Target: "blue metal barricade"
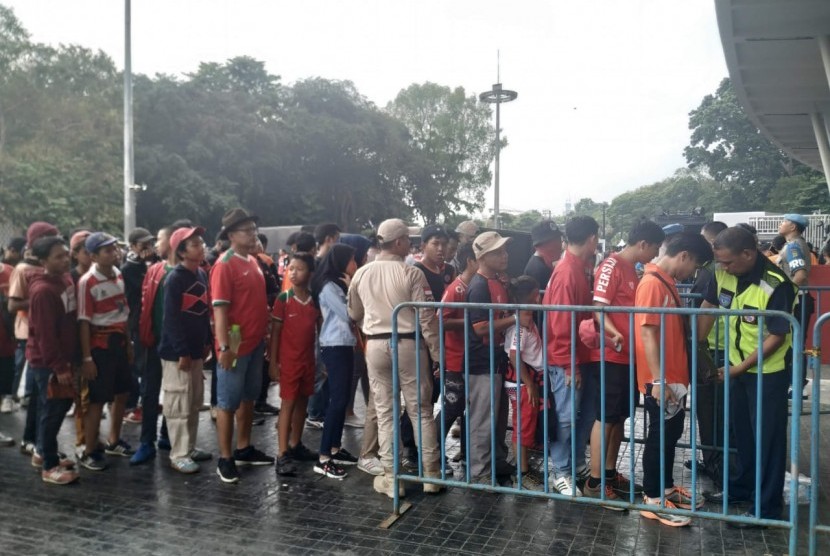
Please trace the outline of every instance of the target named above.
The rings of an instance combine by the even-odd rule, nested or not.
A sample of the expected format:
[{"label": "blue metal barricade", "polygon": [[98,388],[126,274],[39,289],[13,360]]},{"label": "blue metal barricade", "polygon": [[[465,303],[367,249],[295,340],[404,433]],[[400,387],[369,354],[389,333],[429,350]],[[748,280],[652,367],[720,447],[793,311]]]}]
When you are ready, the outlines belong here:
[{"label": "blue metal barricade", "polygon": [[817,310],[818,317],[815,323],[812,337],[813,347],[808,351],[810,366],[813,372],[811,399],[810,458],[810,476],[811,480],[810,491],[809,527],[810,536],[809,555],[814,556],[818,553],[818,533],[830,534],[830,526],[819,524],[820,457],[820,416],[823,412],[820,407],[821,401],[821,336],[822,328],[830,319],[830,313],[822,314]]},{"label": "blue metal barricade", "polygon": [[[790,554],[796,554],[798,543],[798,510],[797,506],[801,402],[794,398],[790,428],[790,467],[792,475],[788,517],[779,519],[761,518],[761,442],[755,442],[755,499],[750,516],[729,513],[730,405],[730,385],[737,378],[730,378],[729,347],[729,327],[725,325],[726,345],[724,356],[724,393],[723,446],[706,447],[723,451],[723,504],[719,512],[698,508],[698,473],[696,464],[691,469],[691,509],[666,507],[666,419],[660,420],[660,508],[636,501],[634,487],[636,475],[634,424],[636,420],[634,398],[637,384],[634,334],[627,339],[629,350],[629,462],[631,486],[627,499],[611,500],[605,497],[606,477],[601,473],[600,498],[579,497],[575,491],[568,497],[551,488],[549,412],[553,394],[551,368],[545,347],[548,343],[548,314],[562,312],[569,313],[571,321],[571,346],[577,346],[578,313],[600,313],[599,413],[596,417],[603,426],[606,422],[605,407],[606,358],[605,317],[613,313],[628,314],[629,330],[633,331],[635,314],[658,314],[660,321],[660,384],[666,384],[666,352],[674,347],[667,344],[665,320],[668,315],[687,315],[691,322],[691,346],[697,346],[697,320],[705,314],[723,322],[730,316],[755,319],[761,331],[767,318],[785,318],[792,326],[792,383],[799,384],[804,371],[800,321],[787,313],[772,311],[744,311],[716,309],[522,305],[518,304],[422,303],[407,302],[400,305],[393,312],[392,352],[393,450],[393,515],[401,514],[400,481],[572,501],[579,503],[649,511],[737,523],[747,523],[784,529],[789,532]],[[520,310],[542,314],[543,392],[540,400],[543,426],[542,468],[543,482],[539,491],[523,488],[522,453],[522,386],[520,357],[522,337],[518,334],[516,352],[515,450],[517,486],[505,486],[498,481],[504,470],[498,468],[498,455],[506,450],[504,431],[498,431],[497,424],[507,418],[501,399],[501,378],[497,364],[504,355],[497,353],[495,311],[512,311],[513,326],[520,327]],[[400,464],[400,385],[398,353],[398,314],[402,311],[437,311],[440,355],[437,367],[440,380],[440,439],[424,438],[421,422],[421,372],[415,372],[419,414],[409,416],[416,428],[418,447],[434,442],[440,452],[440,466],[424,460],[422,450],[416,474],[403,473]],[[483,312],[490,316],[486,334],[489,340],[489,387],[487,405],[480,398],[481,375],[477,376],[476,411],[489,404],[489,462],[489,474],[471,475],[471,435],[481,448],[480,430],[471,431],[470,311]],[[465,472],[461,481],[449,476],[446,459],[446,436],[448,424],[443,417],[446,372],[463,373],[465,398]],[[443,308],[461,310],[464,314],[464,369],[446,369]],[[573,485],[577,482],[577,418],[578,385],[575,371],[567,387],[570,404],[570,477]],[[697,440],[697,350],[692,348],[690,376],[690,445],[694,459],[699,447]],[[755,426],[756,439],[760,439],[763,426],[763,384],[769,375],[757,373],[755,397],[758,417]],[[759,334],[757,367],[764,368],[763,334]],[[600,457],[605,462],[608,448],[604,433],[601,437]],[[660,408],[666,408],[666,388],[660,388]],[[571,369],[577,369],[576,350],[571,347]],[[421,369],[421,351],[416,349],[416,369]],[[817,442],[814,438],[812,456],[817,466]],[[422,332],[416,328],[416,342],[420,345]]]}]

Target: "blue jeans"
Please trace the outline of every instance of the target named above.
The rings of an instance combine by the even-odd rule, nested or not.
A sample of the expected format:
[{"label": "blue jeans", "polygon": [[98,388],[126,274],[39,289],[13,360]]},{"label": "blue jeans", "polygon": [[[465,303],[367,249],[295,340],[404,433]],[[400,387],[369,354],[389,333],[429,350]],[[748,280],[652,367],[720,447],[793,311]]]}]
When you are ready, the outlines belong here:
[{"label": "blue jeans", "polygon": [[15,370],[12,388],[12,395],[17,396],[19,388],[23,375],[26,361],[25,358],[25,353],[27,340],[17,340],[17,345],[14,356],[15,360]]},{"label": "blue jeans", "polygon": [[140,439],[141,444],[154,444],[157,438],[158,417],[159,413],[158,409],[161,385],[162,372],[161,361],[155,347],[145,351],[146,356],[143,371],[142,385],[143,389],[142,398],[143,402],[142,411],[142,425]]},{"label": "blue jeans", "polygon": [[341,443],[346,411],[351,391],[352,376],[354,371],[354,348],[350,346],[330,346],[321,348],[321,356],[328,372],[329,398],[321,440],[320,456],[330,456],[333,448],[341,448]]},{"label": "blue jeans", "polygon": [[256,401],[259,395],[262,384],[261,376],[264,356],[264,342],[260,342],[250,354],[237,357],[236,365],[231,369],[226,369],[222,367],[221,363],[217,362],[217,407],[222,410],[234,412],[238,409],[242,401]]},{"label": "blue jeans", "polygon": [[315,372],[315,378],[314,393],[309,399],[307,414],[310,419],[321,420],[325,418],[329,399],[329,385],[327,379],[325,366],[322,360],[322,356],[318,356]]},{"label": "blue jeans", "polygon": [[25,396],[29,398],[29,403],[26,409],[26,418],[23,437],[23,442],[30,442],[36,445],[38,444],[38,439],[39,405],[37,402],[37,386],[35,378],[31,368],[26,362],[25,365]]},{"label": "blue jeans", "polygon": [[57,437],[66,414],[73,403],[73,399],[48,399],[48,385],[52,370],[47,368],[34,368],[30,367],[27,372],[33,376],[37,390],[37,399],[30,399],[30,406],[37,405],[39,418],[37,425],[37,451],[43,458],[43,469],[48,470],[57,466],[59,462]]},{"label": "blue jeans", "polygon": [[549,449],[551,461],[557,476],[570,474],[573,466],[580,468],[585,465],[585,451],[595,419],[595,398],[599,395],[598,386],[591,373],[581,373],[581,387],[576,389],[575,393],[576,419],[574,430],[574,439],[576,451],[575,461],[572,461],[571,398],[571,387],[565,384],[566,377],[564,368],[551,366],[549,381],[553,397],[557,420],[557,428],[556,439],[550,443]]},{"label": "blue jeans", "polygon": [[139,402],[144,403],[145,393],[145,386],[143,380],[143,374],[145,367],[146,358],[148,354],[148,350],[141,344],[137,330],[131,330],[130,337],[133,346],[134,360],[131,366],[132,378],[131,387],[125,407],[129,409],[137,408]]}]

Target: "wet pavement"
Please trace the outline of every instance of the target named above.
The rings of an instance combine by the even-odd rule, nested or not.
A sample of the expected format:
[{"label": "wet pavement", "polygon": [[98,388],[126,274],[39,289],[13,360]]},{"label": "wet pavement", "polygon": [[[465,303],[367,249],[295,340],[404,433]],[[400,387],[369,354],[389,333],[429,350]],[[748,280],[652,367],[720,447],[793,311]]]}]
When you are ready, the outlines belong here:
[{"label": "wet pavement", "polygon": [[[738,531],[714,520],[694,519],[690,527],[670,528],[640,517],[637,512],[616,512],[576,503],[452,489],[441,495],[423,495],[419,485],[408,484],[406,500],[414,506],[388,530],[378,526],[392,511],[392,501],[372,491],[372,477],[352,467],[345,481],[326,479],[312,472],[310,464],[297,478],[276,480],[273,467],[241,469],[242,479],[238,485],[223,485],[215,474],[215,461],[202,464],[202,473],[186,476],[171,469],[164,451],[152,463],[131,468],[126,458],[109,458],[111,469],[99,474],[82,469],[80,483],[66,487],[43,484],[29,460],[15,448],[0,448],[0,553],[63,555],[92,553],[151,554],[329,554],[352,555],[451,554],[549,554],[564,555],[717,554],[742,555],[783,554],[788,551],[788,533],[782,530]],[[254,429],[254,443],[271,455],[275,450],[274,417],[268,417],[265,424]],[[215,429],[207,411],[201,414],[199,447],[216,452]],[[21,438],[25,409],[0,416],[0,430]],[[830,524],[830,465],[822,471],[822,521]],[[74,420],[66,419],[59,440],[64,452],[71,453],[74,439]],[[802,418],[802,473],[808,473],[809,418]],[[344,446],[355,454],[359,453],[360,429],[345,429]],[[807,506],[800,506],[800,553],[807,552]],[[676,478],[688,486],[690,472],[681,467],[691,450],[678,450]],[[136,447],[140,426],[124,424],[124,438]],[[306,428],[303,442],[316,449],[321,432]],[[830,425],[825,417],[820,431],[824,447],[828,446]],[[830,536],[820,537],[819,554],[830,554]],[[625,446],[620,457],[623,467],[627,465],[628,453]],[[701,478],[699,490],[708,489],[712,484]],[[277,390],[272,387],[271,399],[276,402]],[[634,449],[639,466],[640,445]],[[101,433],[109,429],[105,419]]]}]

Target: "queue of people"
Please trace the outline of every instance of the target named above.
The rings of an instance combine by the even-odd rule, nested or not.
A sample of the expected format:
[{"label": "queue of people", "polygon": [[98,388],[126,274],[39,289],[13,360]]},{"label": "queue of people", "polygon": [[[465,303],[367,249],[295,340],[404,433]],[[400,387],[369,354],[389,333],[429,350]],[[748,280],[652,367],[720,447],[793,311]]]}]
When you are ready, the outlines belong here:
[{"label": "queue of people", "polygon": [[[154,460],[159,450],[169,450],[170,467],[185,474],[198,472],[213,455],[199,448],[199,414],[204,402],[204,368],[213,361],[211,398],[219,450],[216,472],[223,484],[240,481],[239,466],[271,466],[281,478],[302,473],[306,465],[324,477],[342,481],[353,467],[373,475],[376,492],[393,497],[393,430],[400,419],[404,469],[422,467],[425,478],[439,479],[448,433],[461,435],[466,475],[476,483],[543,490],[544,475],[530,465],[532,451],[549,449],[550,488],[565,496],[600,498],[609,510],[621,510],[633,491],[650,508],[640,514],[669,526],[687,526],[691,519],[661,509],[701,507],[705,500],[723,503],[722,462],[717,449],[706,448],[700,470],[714,478],[716,489],[699,496],[674,480],[676,445],[684,431],[690,373],[690,323],[681,314],[603,312],[603,308],[683,308],[677,283],[693,281],[703,308],[797,311],[812,298],[798,294],[811,269],[803,241],[804,217],[786,214],[780,228],[786,239],[777,266],[759,250],[757,239],[745,228],[708,223],[701,234],[663,228],[648,220],[635,223],[623,248],[596,265],[599,226],[591,216],[573,216],[562,231],[552,220],[538,223],[530,233],[535,252],[522,276],[507,277],[510,239],[466,221],[453,232],[436,223],[422,228],[420,253],[412,257],[410,230],[401,219],[387,219],[377,228],[376,241],[344,234],[334,223],[318,226],[315,234],[296,233],[276,262],[264,255],[255,215],[239,207],[225,213],[216,245],[207,250],[204,228],[182,220],[153,234],[140,227],[129,236],[129,253],[123,258],[115,237],[93,230],[73,230],[68,245],[51,223],[33,222],[24,241],[11,244],[0,272],[4,308],[0,338],[0,389],[4,404],[15,391],[16,369],[25,370],[29,403],[21,447],[49,483],[66,484],[79,480],[78,466],[99,473],[108,467],[107,457],[125,457],[135,466]],[[790,383],[792,332],[787,319],[740,317],[716,318],[700,315],[698,335],[720,369],[719,375],[701,382],[696,410],[703,445],[719,447],[724,440],[710,417],[729,410],[739,458],[729,475],[729,503],[761,498],[761,518],[780,519],[786,457],[787,387]],[[648,423],[641,466],[626,477],[617,467],[625,420],[631,415],[630,361]],[[343,427],[355,420],[353,405],[359,382],[367,407],[359,456],[342,447]],[[276,454],[272,456],[252,444],[254,416],[279,412]],[[60,453],[56,439],[65,415],[75,407],[76,458]],[[140,444],[136,450],[121,437],[125,415],[141,423]],[[393,347],[393,312],[401,303],[438,301],[446,306],[398,309],[396,343]],[[303,443],[303,429],[319,424],[323,432],[316,452]],[[395,414],[391,371],[396,353],[402,413]],[[726,368],[734,390],[727,408],[719,395]],[[278,382],[281,407],[268,409],[267,387]],[[517,314],[489,306],[509,303],[540,306]],[[755,493],[756,445],[761,444],[761,493]],[[110,427],[102,443],[99,428],[106,410]],[[424,493],[441,493],[441,484],[423,483]],[[467,311],[454,306],[455,301],[477,304]],[[573,314],[561,306],[594,307]],[[722,360],[728,327],[729,362]],[[761,408],[755,392],[762,374]],[[762,342],[763,364],[759,369],[758,342]]]}]

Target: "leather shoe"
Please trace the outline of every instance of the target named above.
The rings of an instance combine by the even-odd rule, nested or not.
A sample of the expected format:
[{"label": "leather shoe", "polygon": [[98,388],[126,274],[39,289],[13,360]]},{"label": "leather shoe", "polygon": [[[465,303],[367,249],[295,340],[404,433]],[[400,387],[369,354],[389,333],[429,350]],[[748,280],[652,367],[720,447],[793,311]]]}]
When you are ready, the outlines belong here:
[{"label": "leather shoe", "polygon": [[[739,529],[743,530],[756,529],[767,529],[766,525],[757,524],[753,523],[737,522],[728,522],[727,527],[731,529]],[[741,517],[748,518],[755,518],[754,514],[749,512],[745,512],[739,516]]]},{"label": "leather shoe", "polygon": [[[724,493],[723,489],[718,491],[704,491],[703,494],[704,497],[707,502],[722,504],[724,497]],[[746,499],[737,497],[730,494],[728,502],[730,504],[736,504],[743,503],[749,501]]]}]

